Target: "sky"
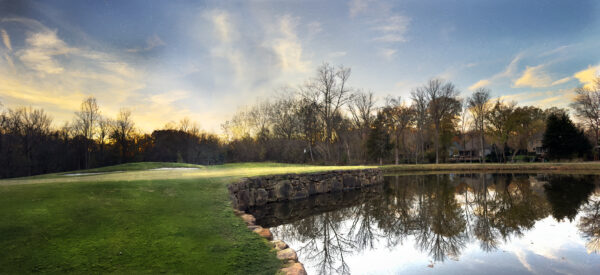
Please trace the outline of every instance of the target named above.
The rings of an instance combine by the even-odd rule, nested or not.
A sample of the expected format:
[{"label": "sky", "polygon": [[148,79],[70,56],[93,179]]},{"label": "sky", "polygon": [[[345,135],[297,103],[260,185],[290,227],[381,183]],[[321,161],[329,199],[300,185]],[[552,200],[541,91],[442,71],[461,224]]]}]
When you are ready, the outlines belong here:
[{"label": "sky", "polygon": [[46,110],[54,119],[55,127],[71,120],[85,97],[95,96],[105,117],[114,117],[121,108],[129,108],[139,130],[150,131],[186,117],[197,122],[204,131],[220,132],[222,124],[239,108],[274,97],[287,87],[297,87],[313,76],[317,67],[325,62],[349,67],[353,70],[349,83],[353,88],[374,92],[381,105],[388,94],[408,99],[412,90],[435,76],[453,82],[465,97],[478,87],[491,88],[493,96],[524,105],[568,107],[575,87],[588,85],[600,72],[600,1],[486,1],[478,0],[456,1],[389,1],[367,0],[333,1],[91,1],[34,1],[0,0],[0,101],[4,107],[29,106]]}]

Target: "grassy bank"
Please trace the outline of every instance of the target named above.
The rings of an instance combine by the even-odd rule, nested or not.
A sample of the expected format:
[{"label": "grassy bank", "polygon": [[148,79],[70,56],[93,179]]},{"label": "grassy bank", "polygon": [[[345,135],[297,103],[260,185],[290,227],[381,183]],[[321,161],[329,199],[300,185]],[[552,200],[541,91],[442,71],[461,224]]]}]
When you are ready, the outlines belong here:
[{"label": "grassy bank", "polygon": [[[49,273],[154,273],[247,274],[274,274],[281,264],[264,240],[248,230],[242,221],[233,214],[228,197],[226,185],[240,177],[291,172],[309,172],[336,169],[341,167],[324,167],[267,163],[255,164],[234,164],[205,167],[171,164],[152,163],[148,164],[135,164],[76,172],[77,176],[57,174],[0,181],[0,269],[0,273],[5,274],[38,272]],[[199,169],[178,169],[170,170],[158,169],[166,166],[171,168],[182,167]],[[357,167],[342,167],[348,169]]]},{"label": "grassy bank", "polygon": [[[273,274],[281,265],[264,240],[248,230],[242,220],[233,214],[225,185],[242,177],[296,172],[300,173],[339,169],[353,169],[366,167],[311,166],[270,163],[257,163],[204,166],[170,163],[134,163],[116,166],[14,179],[0,180],[0,270],[0,274],[40,272],[48,273],[142,273],[261,274]],[[518,163],[514,164],[484,164],[397,165],[381,166],[386,172],[437,171],[560,171],[600,171],[600,163]],[[165,169],[161,168],[187,168],[183,169]]]},{"label": "grassy bank", "polygon": [[385,165],[380,167],[385,171],[390,172],[419,171],[509,171],[592,171],[596,170],[600,171],[600,162],[575,162],[573,163],[505,163],[488,163],[484,164],[476,163],[434,164],[419,164]]}]

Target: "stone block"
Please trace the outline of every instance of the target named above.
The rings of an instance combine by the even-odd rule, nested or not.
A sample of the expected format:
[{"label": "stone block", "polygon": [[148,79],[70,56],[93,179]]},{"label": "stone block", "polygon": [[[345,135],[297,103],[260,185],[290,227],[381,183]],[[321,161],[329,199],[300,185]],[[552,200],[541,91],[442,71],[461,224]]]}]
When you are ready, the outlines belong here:
[{"label": "stone block", "polygon": [[300,263],[296,262],[280,270],[281,272],[282,273],[286,275],[307,275],[307,271],[306,273],[304,266]]},{"label": "stone block", "polygon": [[307,198],[309,195],[309,193],[307,189],[301,189],[296,191],[292,198],[293,199],[298,199]]},{"label": "stone block", "polygon": [[272,243],[275,249],[279,251],[279,250],[283,250],[289,247],[288,246],[285,242],[284,242],[280,240],[274,240],[270,243]]},{"label": "stone block", "polygon": [[279,200],[285,200],[289,199],[292,188],[291,182],[288,180],[283,180],[278,182],[275,186],[275,193],[278,201]]},{"label": "stone block", "polygon": [[291,248],[287,248],[277,252],[277,258],[284,261],[292,260],[293,261],[297,261],[297,256],[296,252],[292,249]]},{"label": "stone block", "polygon": [[241,210],[247,209],[247,208],[249,205],[250,196],[249,195],[249,190],[245,189],[244,190],[240,190],[237,194],[237,205],[238,209],[243,209]]},{"label": "stone block", "polygon": [[244,214],[240,216],[244,222],[248,225],[254,225],[256,220],[254,216],[249,214]]},{"label": "stone block", "polygon": [[357,188],[359,184],[356,179],[353,175],[344,175],[343,178],[343,186],[344,190],[347,190]]},{"label": "stone block", "polygon": [[266,190],[261,188],[255,191],[255,205],[263,205],[267,203],[268,201],[268,194]]},{"label": "stone block", "polygon": [[256,228],[252,231],[263,237],[267,239],[268,240],[272,240],[273,238],[273,236],[270,230],[266,228],[265,228],[260,227]]},{"label": "stone block", "polygon": [[342,181],[338,178],[331,178],[329,182],[329,186],[330,192],[339,192],[343,190],[343,185]]},{"label": "stone block", "polygon": [[307,187],[309,195],[311,195],[318,194],[316,186],[317,183],[313,182],[309,182],[308,184],[307,182]]}]

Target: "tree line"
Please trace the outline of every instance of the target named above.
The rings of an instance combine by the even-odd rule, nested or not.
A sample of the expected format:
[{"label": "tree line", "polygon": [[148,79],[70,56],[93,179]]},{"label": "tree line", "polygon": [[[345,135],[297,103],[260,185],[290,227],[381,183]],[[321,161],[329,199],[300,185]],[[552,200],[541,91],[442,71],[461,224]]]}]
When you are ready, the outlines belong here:
[{"label": "tree line", "polygon": [[186,118],[177,123],[170,123],[162,129],[154,131],[150,134],[143,133],[136,127],[129,110],[123,108],[114,119],[103,116],[95,98],[90,96],[83,101],[79,111],[75,112],[73,120],[57,128],[52,126],[52,118],[42,109],[36,109],[29,107],[5,108],[0,114],[0,178],[27,176],[46,173],[84,169],[137,161],[152,161],[183,162],[201,164],[215,164],[224,162],[224,152],[218,136],[200,131],[196,124]]},{"label": "tree line", "polygon": [[298,87],[283,89],[277,96],[240,109],[222,125],[225,139],[200,130],[194,122],[184,119],[147,134],[137,129],[128,109],[122,109],[115,118],[104,117],[94,97],[86,98],[72,120],[59,127],[52,127],[52,118],[43,110],[30,107],[5,108],[0,103],[0,177],[13,177],[89,168],[135,161],[162,161],[213,164],[227,162],[260,161],[325,164],[364,164],[437,163],[453,161],[500,162],[547,159],[597,159],[596,150],[600,128],[600,77],[590,86],[575,89],[576,96],[570,106],[581,124],[574,124],[566,110],[554,107],[545,109],[534,106],[517,106],[517,102],[506,102],[499,98],[493,99],[489,89],[479,88],[466,98],[460,98],[460,92],[452,82],[435,78],[412,90],[408,98],[389,96],[379,103],[372,92],[348,86],[351,68],[324,63],[316,69],[315,75]]},{"label": "tree line", "polygon": [[576,89],[576,97],[571,106],[577,118],[584,123],[576,126],[570,117],[568,110],[554,107],[545,109],[534,106],[518,106],[516,102],[506,102],[500,98],[493,99],[491,89],[479,88],[466,98],[460,98],[460,92],[452,82],[435,78],[412,90],[408,98],[388,96],[380,106],[372,93],[349,87],[350,68],[333,66],[326,63],[317,69],[315,76],[296,88],[286,88],[275,99],[264,100],[240,110],[222,126],[227,138],[227,154],[232,161],[273,161],[348,164],[383,163],[438,163],[451,161],[468,152],[472,161],[512,162],[522,160],[589,158],[597,157],[592,149],[598,145],[598,133],[600,129],[600,78],[590,87]]}]

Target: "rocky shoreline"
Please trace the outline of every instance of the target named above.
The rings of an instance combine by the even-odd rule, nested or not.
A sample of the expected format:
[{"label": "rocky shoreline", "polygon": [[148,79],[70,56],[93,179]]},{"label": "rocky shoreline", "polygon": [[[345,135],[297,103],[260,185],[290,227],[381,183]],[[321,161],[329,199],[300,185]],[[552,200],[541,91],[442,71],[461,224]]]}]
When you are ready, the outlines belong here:
[{"label": "rocky shoreline", "polygon": [[284,267],[279,270],[279,273],[290,275],[307,275],[306,271],[304,268],[303,264],[299,262],[296,252],[291,248],[282,240],[273,240],[273,236],[271,232],[268,228],[264,228],[260,226],[255,224],[256,219],[253,215],[245,213],[244,211],[234,209],[234,213],[241,218],[245,222],[248,229],[256,233],[262,237],[268,240],[271,245],[271,247],[277,251],[277,259],[284,261]]}]

